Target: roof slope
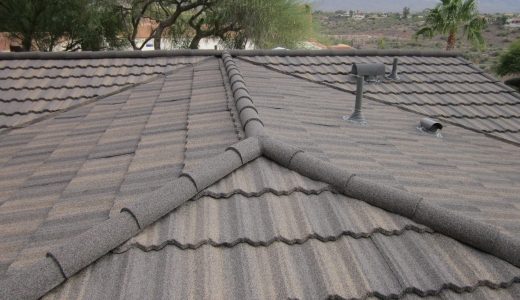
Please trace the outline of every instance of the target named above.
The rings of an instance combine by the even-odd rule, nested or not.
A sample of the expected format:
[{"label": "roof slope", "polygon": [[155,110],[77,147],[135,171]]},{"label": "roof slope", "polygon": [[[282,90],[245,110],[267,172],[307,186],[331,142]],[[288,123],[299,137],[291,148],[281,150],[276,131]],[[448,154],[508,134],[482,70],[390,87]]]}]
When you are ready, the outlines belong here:
[{"label": "roof slope", "polygon": [[446,123],[441,138],[416,130],[421,116],[391,106],[367,99],[363,103],[363,112],[368,122],[366,127],[343,121],[342,116],[352,114],[355,96],[321,85],[308,82],[245,62],[238,62],[256,106],[264,121],[267,134],[298,146],[347,170],[353,170],[362,177],[419,194],[437,204],[464,214],[502,227],[517,235],[520,230],[520,154],[517,146],[495,141],[488,137]]},{"label": "roof slope", "polygon": [[[443,140],[420,135],[407,120],[415,115],[376,103],[368,104],[369,127],[344,127],[336,125],[348,95],[323,86],[268,72],[264,68],[244,63],[233,66],[228,58],[212,58],[111,97],[66,112],[32,126],[10,132],[2,137],[2,163],[25,170],[12,179],[5,176],[2,184],[4,199],[2,221],[12,222],[11,228],[25,228],[29,233],[8,262],[10,275],[24,268],[48,251],[55,260],[47,258],[41,267],[45,278],[37,279],[37,288],[48,288],[50,280],[68,280],[45,297],[52,298],[82,298],[261,297],[400,297],[434,295],[450,298],[460,297],[513,299],[519,296],[520,269],[502,260],[456,241],[411,220],[341,194],[342,190],[323,182],[312,180],[283,167],[307,157],[317,157],[350,170],[361,170],[359,176],[409,189],[413,187],[425,194],[437,190],[437,185],[415,184],[409,180],[415,176],[427,183],[424,172],[434,170],[434,162],[447,158],[433,155],[428,164],[416,153],[422,145],[448,148],[457,168],[444,183],[465,173],[464,165],[477,171],[476,181],[484,185],[499,184],[513,193],[515,184],[510,181],[492,181],[494,174],[481,173],[488,165],[503,167],[488,160],[498,153],[515,153],[516,146],[499,144],[487,137],[455,127],[448,127]],[[264,133],[270,134],[304,148],[305,156],[298,150],[289,156],[282,149],[269,159],[257,156],[250,139],[235,144],[246,136]],[[46,203],[36,230],[47,235],[33,235],[20,221],[35,203]],[[495,208],[495,221],[502,221],[506,206],[487,200],[488,207]],[[133,235],[139,228],[144,231],[106,255],[124,236]],[[79,220],[86,220],[83,227],[62,240],[63,231],[80,224]],[[7,242],[16,241],[21,232],[2,230]],[[408,193],[384,188],[389,197],[411,197]],[[503,178],[516,179],[518,168],[503,170]],[[70,129],[48,139],[51,126]],[[480,218],[492,222],[488,211],[470,216],[471,221]],[[74,164],[69,177],[60,177],[69,165],[66,154]],[[172,212],[167,212],[196,192],[197,196]],[[455,198],[460,197],[451,187],[441,191]],[[485,200],[472,202],[479,210],[485,208]],[[230,175],[206,188],[213,181],[241,166]],[[81,158],[69,157],[79,149],[85,151]],[[409,152],[392,150],[415,144]],[[33,191],[34,201],[19,191]],[[464,177],[459,185],[474,188]],[[99,257],[98,261],[72,276],[77,271]],[[25,184],[38,181],[35,191]],[[315,101],[326,96],[327,106]],[[510,197],[511,207],[515,208],[516,199]],[[501,193],[493,200],[505,201]],[[158,222],[145,226],[166,213]],[[72,128],[60,122],[74,122]],[[398,165],[405,166],[397,176]],[[64,246],[50,247],[64,241]],[[317,174],[310,168],[306,174]],[[455,143],[463,135],[466,140]]]},{"label": "roof slope", "polygon": [[[46,299],[61,299],[78,298],[87,299],[120,298],[138,299],[148,297],[156,299],[182,298],[324,298],[337,295],[344,298],[385,297],[412,295],[435,295],[448,296],[460,293],[471,293],[472,297],[514,299],[518,294],[519,269],[505,262],[464,245],[404,218],[359,201],[329,191],[309,192],[318,184],[280,167],[272,168],[272,162],[260,158],[233,173],[203,193],[212,196],[203,196],[180,207],[111,253],[70,279],[64,284],[47,295]],[[262,192],[272,176],[279,176],[280,172],[286,173],[286,181],[270,188],[272,192]],[[259,172],[266,174],[262,178],[254,177],[256,189],[252,189],[249,176]],[[227,190],[231,181],[235,192]],[[216,192],[227,196],[214,196]]]},{"label": "roof slope", "polygon": [[[461,126],[489,134],[520,145],[520,94],[460,57],[406,56],[400,56],[398,70],[399,80],[386,80],[381,84],[369,84],[365,86],[367,96],[420,114],[445,120]],[[243,60],[263,65],[271,69],[316,82],[333,86],[345,91],[356,91],[355,79],[350,74],[353,63],[382,63],[386,65],[387,71],[391,70],[394,56],[324,56],[304,57],[294,56],[264,56],[242,57]]]},{"label": "roof slope", "polygon": [[69,237],[74,236],[107,218],[115,200],[133,194],[138,190],[149,191],[159,187],[179,175],[182,167],[187,116],[194,70],[189,65],[174,75],[160,78],[155,81],[61,114],[56,117],[22,129],[10,132],[2,137],[2,176],[0,180],[2,188],[0,214],[2,222],[0,271],[4,272],[10,264],[12,269],[25,266],[46,253],[50,247]]},{"label": "roof slope", "polygon": [[50,113],[56,112],[118,92],[135,84],[144,82],[183,66],[199,61],[203,57],[186,57],[164,58],[139,58],[135,59],[125,58],[74,59],[36,60],[30,59],[4,60],[0,69],[0,101],[2,108],[0,115],[0,130],[16,127],[41,118]]}]

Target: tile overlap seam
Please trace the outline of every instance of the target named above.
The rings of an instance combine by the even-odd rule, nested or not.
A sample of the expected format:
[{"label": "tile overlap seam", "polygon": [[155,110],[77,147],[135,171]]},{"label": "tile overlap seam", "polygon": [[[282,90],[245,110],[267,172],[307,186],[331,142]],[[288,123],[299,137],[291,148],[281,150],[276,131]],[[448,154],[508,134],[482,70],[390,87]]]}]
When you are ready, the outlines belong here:
[{"label": "tile overlap seam", "polygon": [[359,239],[370,238],[375,235],[392,236],[399,236],[411,231],[421,234],[435,234],[434,231],[426,227],[421,227],[411,224],[407,224],[401,228],[391,230],[380,227],[376,227],[369,231],[365,232],[363,231],[357,232],[349,230],[344,230],[335,234],[325,235],[314,232],[300,238],[290,238],[278,235],[266,240],[256,240],[246,237],[241,237],[229,242],[219,242],[212,239],[208,239],[193,243],[180,242],[178,239],[169,239],[164,241],[159,244],[154,244],[146,245],[139,242],[135,242],[113,250],[110,253],[117,254],[122,254],[127,252],[132,249],[138,249],[144,252],[160,251],[169,246],[173,246],[181,250],[196,250],[204,246],[209,246],[217,248],[232,248],[241,244],[245,244],[252,247],[268,247],[273,244],[278,243],[282,243],[288,245],[301,245],[306,243],[311,240],[317,240],[324,243],[331,242],[336,242],[343,238],[348,238]]}]

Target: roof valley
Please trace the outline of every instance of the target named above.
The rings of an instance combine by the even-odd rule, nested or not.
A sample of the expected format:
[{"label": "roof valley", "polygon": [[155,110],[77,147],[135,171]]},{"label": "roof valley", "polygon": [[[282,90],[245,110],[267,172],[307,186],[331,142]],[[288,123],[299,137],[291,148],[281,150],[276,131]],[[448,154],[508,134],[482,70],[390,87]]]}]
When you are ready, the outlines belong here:
[{"label": "roof valley", "polygon": [[219,64],[217,58],[213,58],[203,63],[199,63],[194,69],[193,88],[193,92],[189,106],[185,157],[183,170],[188,170],[202,160],[217,154],[229,145],[239,141],[228,106],[228,102]]},{"label": "roof valley", "polygon": [[[164,77],[155,81],[136,87],[133,91],[132,95],[123,102],[102,134],[86,159],[74,175],[74,181],[69,182],[63,190],[57,203],[52,205],[44,218],[42,224],[30,239],[35,241],[25,246],[23,251],[19,252],[21,263],[26,264],[44,253],[51,247],[72,236],[82,233],[99,222],[108,219],[109,213],[113,207],[142,137],[142,133],[150,119],[151,113],[155,108],[158,97],[164,85]],[[89,176],[96,171],[106,173],[104,182],[98,181],[96,186],[97,192],[89,194],[86,198],[77,192],[76,187],[83,181],[89,183]],[[61,215],[60,210],[70,202],[82,207],[82,217],[91,214],[97,216],[85,222],[79,222],[74,215]],[[112,160],[118,161],[118,169],[106,169],[102,166]],[[39,241],[45,236],[52,231],[53,237],[46,239],[48,243],[43,244]],[[11,268],[20,268],[16,262],[11,265]],[[105,104],[102,99],[99,104]]]}]

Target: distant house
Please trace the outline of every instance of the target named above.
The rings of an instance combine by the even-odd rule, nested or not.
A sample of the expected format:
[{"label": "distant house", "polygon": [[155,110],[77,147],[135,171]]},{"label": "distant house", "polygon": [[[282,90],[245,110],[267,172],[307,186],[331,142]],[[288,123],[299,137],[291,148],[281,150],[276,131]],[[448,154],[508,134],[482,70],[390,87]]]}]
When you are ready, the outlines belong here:
[{"label": "distant house", "polygon": [[7,34],[5,33],[0,33],[0,52],[5,52],[10,51],[10,40]]},{"label": "distant house", "polygon": [[520,18],[512,18],[507,20],[505,25],[506,27],[515,28],[519,28],[520,26]]},{"label": "distant house", "polygon": [[356,14],[354,15],[353,15],[352,19],[357,21],[365,19],[366,16],[363,14]]}]

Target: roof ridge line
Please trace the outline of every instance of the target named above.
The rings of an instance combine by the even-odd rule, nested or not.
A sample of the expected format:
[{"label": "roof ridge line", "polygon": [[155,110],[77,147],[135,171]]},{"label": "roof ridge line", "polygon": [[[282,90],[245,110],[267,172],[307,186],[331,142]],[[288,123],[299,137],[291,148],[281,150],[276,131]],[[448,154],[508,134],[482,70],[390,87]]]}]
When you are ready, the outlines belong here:
[{"label": "roof ridge line", "polygon": [[222,55],[222,59],[229,79],[229,83],[232,91],[235,104],[244,132],[247,137],[264,135],[264,123],[262,121],[246,86],[245,81],[238,67],[235,63],[231,55],[228,51],[224,51]]},{"label": "roof ridge line", "polygon": [[429,50],[345,50],[259,50],[202,50],[180,49],[178,50],[135,51],[98,51],[64,52],[12,52],[0,53],[0,60],[33,59],[91,59],[114,58],[146,58],[163,57],[186,56],[223,56],[224,53],[229,53],[234,56],[410,56],[449,57],[460,57],[462,54],[458,52],[453,52]]},{"label": "roof ridge line", "polygon": [[309,178],[330,184],[339,192],[349,197],[361,200],[390,212],[398,214],[429,227],[438,232],[509,262],[520,268],[520,239],[508,233],[493,225],[476,220],[434,204],[428,202],[418,195],[367,180],[341,169],[330,163],[319,159],[305,152],[298,148],[269,137],[264,136],[260,138],[263,155],[280,164]]},{"label": "roof ridge line", "polygon": [[186,174],[192,178],[193,182],[184,176],[164,185],[158,189],[139,198],[121,209],[120,213],[55,247],[48,251],[47,256],[40,259],[30,266],[15,271],[6,278],[0,281],[0,299],[39,298],[58,285],[129,239],[149,225],[195,196],[202,189],[214,183],[240,167],[261,155],[261,148],[258,138],[249,138],[232,145],[221,154],[203,161]]},{"label": "roof ridge line", "polygon": [[[264,61],[259,63],[279,66],[277,65],[288,66],[301,66],[299,65],[308,66],[317,66],[326,65],[330,66],[332,65],[336,66],[343,65],[352,65],[352,62],[327,62],[317,63],[313,62],[309,63],[304,62],[300,63],[288,62],[268,62]],[[418,62],[408,62],[400,61],[398,65],[413,66],[419,65],[422,66],[464,66],[468,63],[453,63],[449,62],[445,63],[440,63]],[[393,64],[390,60],[388,63],[382,62],[384,64],[390,66]],[[403,74],[403,71],[398,72]],[[451,72],[443,71],[447,73]]]}]

